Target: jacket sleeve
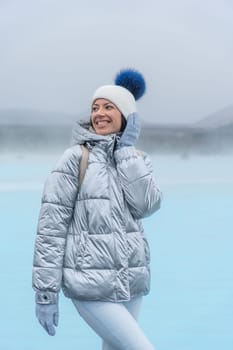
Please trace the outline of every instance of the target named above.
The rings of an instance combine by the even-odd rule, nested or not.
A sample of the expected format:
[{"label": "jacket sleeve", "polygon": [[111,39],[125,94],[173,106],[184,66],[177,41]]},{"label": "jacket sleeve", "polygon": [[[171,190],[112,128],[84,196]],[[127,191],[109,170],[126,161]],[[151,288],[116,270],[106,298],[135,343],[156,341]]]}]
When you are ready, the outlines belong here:
[{"label": "jacket sleeve", "polygon": [[42,199],[42,203],[39,216],[34,252],[32,282],[33,287],[36,292],[36,302],[45,304],[56,303],[61,284],[63,259],[67,232],[72,216],[78,189],[79,165],[82,153],[80,146],[76,145],[66,151],[58,162],[55,168],[49,176],[45,184]]},{"label": "jacket sleeve", "polygon": [[133,146],[131,147],[123,147],[116,151],[115,152],[115,159],[120,182],[123,190],[126,201],[134,218],[140,219],[150,215],[160,208],[160,204],[162,195],[156,183],[153,173],[153,171],[149,156],[141,152],[137,152]]}]

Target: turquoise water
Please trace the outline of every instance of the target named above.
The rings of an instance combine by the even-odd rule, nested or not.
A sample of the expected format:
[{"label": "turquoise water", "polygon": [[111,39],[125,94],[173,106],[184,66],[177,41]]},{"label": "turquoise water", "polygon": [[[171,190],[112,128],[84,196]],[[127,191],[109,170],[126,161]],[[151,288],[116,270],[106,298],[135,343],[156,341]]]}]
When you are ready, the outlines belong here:
[{"label": "turquoise water", "polygon": [[[142,327],[158,350],[206,350],[233,349],[233,280],[232,276],[233,256],[232,252],[233,244],[233,157],[195,157],[188,159],[182,159],[177,156],[169,157],[154,155],[153,161],[159,184],[164,194],[162,208],[158,213],[143,222],[151,246],[152,264],[152,284],[151,292],[144,300],[140,321]],[[57,155],[38,156],[29,154],[24,156],[7,155],[1,157],[0,193],[1,231],[0,260],[1,266],[1,285],[0,294],[1,306],[0,329],[0,350],[37,350],[46,349],[53,350],[100,349],[100,342],[97,336],[89,329],[78,315],[71,302],[62,295],[60,299],[60,318],[56,336],[50,338],[38,323],[34,315],[34,294],[31,288],[31,274],[33,247],[43,182],[56,159]]]}]

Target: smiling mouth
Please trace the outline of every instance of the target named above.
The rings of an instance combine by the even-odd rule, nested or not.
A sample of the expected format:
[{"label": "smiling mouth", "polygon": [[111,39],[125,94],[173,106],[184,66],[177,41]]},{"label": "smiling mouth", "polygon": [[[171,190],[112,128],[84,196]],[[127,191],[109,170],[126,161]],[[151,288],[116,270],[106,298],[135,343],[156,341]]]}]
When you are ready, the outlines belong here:
[{"label": "smiling mouth", "polygon": [[98,127],[101,127],[105,126],[111,122],[110,120],[96,120],[95,123]]}]

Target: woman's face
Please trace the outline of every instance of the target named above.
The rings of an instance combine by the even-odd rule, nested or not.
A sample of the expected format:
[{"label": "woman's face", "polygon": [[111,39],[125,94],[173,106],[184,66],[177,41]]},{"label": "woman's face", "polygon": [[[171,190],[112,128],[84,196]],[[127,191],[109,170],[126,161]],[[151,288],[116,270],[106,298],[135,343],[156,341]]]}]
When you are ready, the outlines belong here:
[{"label": "woman's face", "polygon": [[91,117],[92,125],[94,129],[97,134],[105,135],[119,132],[121,129],[121,124],[122,122],[121,117],[121,113],[118,109],[111,101],[102,98],[100,99],[95,100],[92,106]]}]

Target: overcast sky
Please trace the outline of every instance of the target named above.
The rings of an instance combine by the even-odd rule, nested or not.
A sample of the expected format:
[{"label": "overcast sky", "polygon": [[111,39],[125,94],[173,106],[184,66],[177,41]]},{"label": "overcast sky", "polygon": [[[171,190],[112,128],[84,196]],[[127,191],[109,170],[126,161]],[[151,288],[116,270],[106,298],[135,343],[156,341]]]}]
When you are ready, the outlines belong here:
[{"label": "overcast sky", "polygon": [[116,73],[123,67],[135,67],[144,74],[147,84],[147,93],[137,105],[143,119],[156,122],[173,123],[194,122],[211,113],[233,103],[233,0],[146,0],[142,1],[118,0],[0,0],[0,108],[29,108],[74,113],[78,115],[89,110],[90,101],[94,91],[100,85],[112,83]]}]

